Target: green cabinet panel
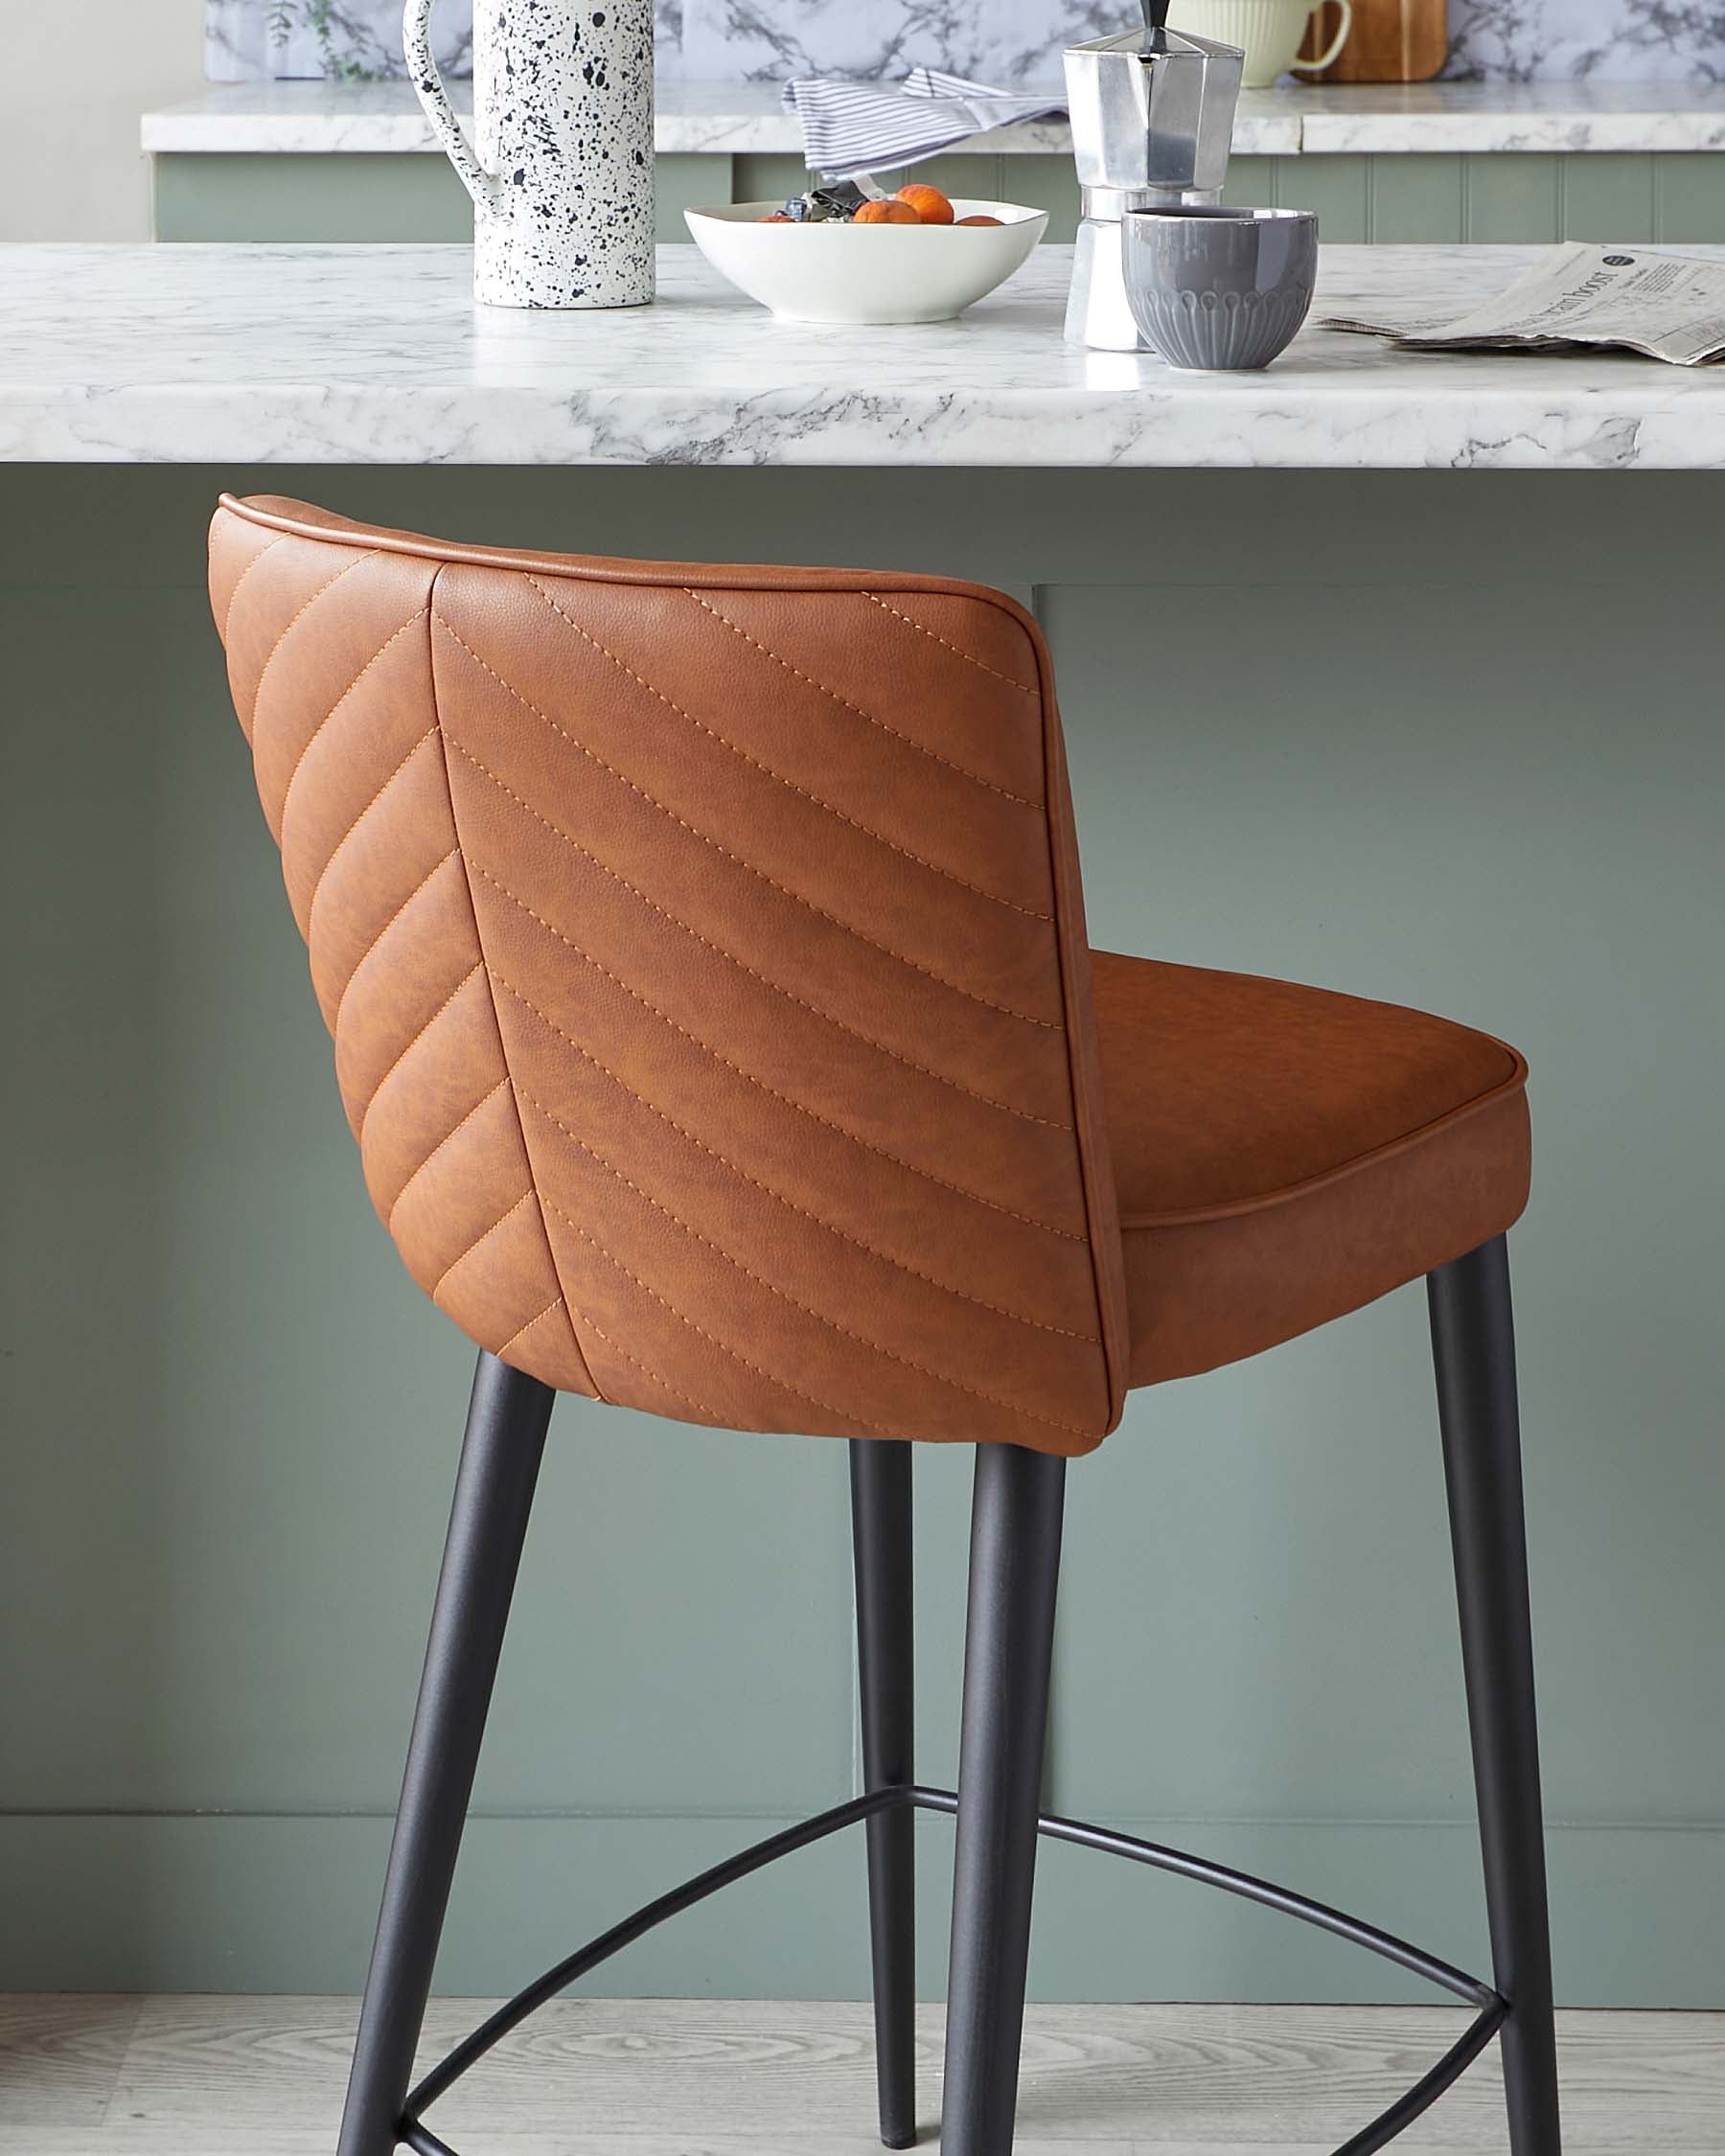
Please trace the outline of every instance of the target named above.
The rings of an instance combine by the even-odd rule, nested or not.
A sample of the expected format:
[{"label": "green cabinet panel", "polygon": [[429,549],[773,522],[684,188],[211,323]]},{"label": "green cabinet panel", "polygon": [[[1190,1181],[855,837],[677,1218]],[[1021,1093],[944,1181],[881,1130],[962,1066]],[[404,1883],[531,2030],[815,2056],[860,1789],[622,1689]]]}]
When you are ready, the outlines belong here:
[{"label": "green cabinet panel", "polygon": [[[443,155],[352,153],[267,154],[162,154],[154,160],[154,230],[162,241],[276,242],[466,242],[472,236],[472,207],[462,184]],[[681,211],[694,203],[731,200],[731,159],[724,155],[681,155],[657,161],[656,225],[660,241],[687,240]]]},{"label": "green cabinet panel", "polygon": [[1566,159],[1562,173],[1562,235],[1567,240],[1649,241],[1656,237],[1656,173],[1660,161],[1648,153],[1602,153]]},{"label": "green cabinet panel", "polygon": [[1561,201],[1563,160],[1553,154],[1473,155],[1463,159],[1466,241],[1478,242],[1555,241],[1563,235]]},{"label": "green cabinet panel", "polygon": [[[743,201],[783,198],[807,185],[807,173],[802,159],[793,154],[741,154],[732,158],[731,199]],[[661,166],[670,160],[659,160]]]},{"label": "green cabinet panel", "polygon": [[1668,154],[1658,159],[1655,174],[1655,239],[1668,243],[1725,240],[1725,156],[1699,152]]},{"label": "green cabinet panel", "polygon": [[1277,204],[1279,169],[1286,160],[1272,156],[1242,156],[1230,159],[1224,198],[1229,204],[1241,207],[1270,207]]},{"label": "green cabinet panel", "polygon": [[1370,160],[1359,156],[1340,155],[1280,160],[1278,206],[1313,210],[1319,215],[1322,238],[1332,242],[1364,242],[1371,237]]},{"label": "green cabinet panel", "polygon": [[154,235],[165,241],[337,242],[356,241],[450,242],[472,239],[472,204],[458,177],[444,157],[353,153],[285,155],[246,154],[159,155],[154,161]]},{"label": "green cabinet panel", "polygon": [[[1576,154],[1241,156],[1231,166],[1227,195],[1230,202],[1313,209],[1330,242],[1549,241],[1563,238],[1686,242],[1725,240],[1725,154]],[[168,241],[458,241],[471,234],[471,211],[464,192],[443,156],[427,154],[171,154],[155,158],[155,236]],[[795,154],[677,154],[657,162],[657,228],[661,241],[686,241],[683,209],[703,203],[782,198],[806,184],[806,168]],[[1058,154],[1010,156],[957,154],[934,159],[915,170],[951,194],[1028,203],[1049,212],[1048,240],[1070,242],[1078,218],[1079,193],[1070,158]]]},{"label": "green cabinet panel", "polygon": [[692,154],[657,159],[656,165],[656,230],[660,242],[687,241],[689,237],[683,211],[740,199],[733,186],[732,160],[727,154]]},{"label": "green cabinet panel", "polygon": [[1380,243],[1461,242],[1466,233],[1464,161],[1453,155],[1401,154],[1372,158],[1370,176],[1371,218],[1368,238]]},{"label": "green cabinet panel", "polygon": [[1000,198],[1046,209],[1050,216],[1045,238],[1049,243],[1070,243],[1075,235],[1080,212],[1080,192],[1071,157],[1062,154],[1002,156],[997,160],[1001,175],[998,191]]}]

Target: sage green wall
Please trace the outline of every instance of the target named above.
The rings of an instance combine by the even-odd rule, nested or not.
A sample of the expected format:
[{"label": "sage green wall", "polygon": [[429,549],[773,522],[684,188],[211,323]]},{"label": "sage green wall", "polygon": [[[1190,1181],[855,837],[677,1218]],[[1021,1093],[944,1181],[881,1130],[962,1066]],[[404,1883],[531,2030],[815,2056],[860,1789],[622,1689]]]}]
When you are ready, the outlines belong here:
[{"label": "sage green wall", "polygon": [[[1317,209],[1327,241],[1534,241],[1577,239],[1682,242],[1725,241],[1725,154],[1519,153],[1484,155],[1323,155],[1235,158],[1229,192],[1231,200]],[[164,155],[155,160],[156,232],[160,239],[196,241],[461,241],[471,235],[471,206],[446,159],[428,155]],[[656,165],[660,240],[687,241],[682,209],[705,202],[782,197],[807,184],[802,161],[794,155],[663,155]],[[1049,240],[1070,240],[1078,214],[1078,193],[1070,157],[958,155],[933,160],[918,171],[951,192],[988,199],[1013,198],[1050,210]]]},{"label": "sage green wall", "polygon": [[[470,1352],[407,1282],[368,1207],[200,590],[202,526],[218,485],[297,491],[355,513],[479,539],[696,558],[862,559],[978,575],[1033,594],[1056,648],[1096,942],[1412,1000],[1507,1033],[1530,1053],[1539,1163],[1532,1212],[1515,1236],[1560,1992],[1569,2002],[1725,2007],[1725,1720],[1719,1662],[1725,1504],[1719,1278],[1721,1009],[1716,478],[1649,475],[29,470],[0,475],[0,640],[7,654],[0,908],[7,947],[0,1473],[0,1987],[355,1989],[360,1982],[464,1405]],[[1051,1779],[1054,1800],[1265,1869],[1478,1967],[1486,1962],[1421,1296],[1415,1290],[1236,1370],[1136,1398],[1123,1430],[1072,1474]],[[698,1431],[568,1401],[560,1406],[441,1975],[448,1989],[508,1989],[660,1885],[854,1784],[843,1447]],[[1376,1964],[1221,1899],[1050,1849],[1044,1861],[1035,1981],[1048,1996],[1250,1998],[1411,1995]],[[812,1853],[635,1948],[604,1978],[621,1992],[861,1993],[864,1979],[861,1848],[851,1843]],[[923,1775],[953,1773],[967,1462],[936,1449],[919,1459]],[[926,1822],[924,1989],[941,1988],[945,1823]]]}]

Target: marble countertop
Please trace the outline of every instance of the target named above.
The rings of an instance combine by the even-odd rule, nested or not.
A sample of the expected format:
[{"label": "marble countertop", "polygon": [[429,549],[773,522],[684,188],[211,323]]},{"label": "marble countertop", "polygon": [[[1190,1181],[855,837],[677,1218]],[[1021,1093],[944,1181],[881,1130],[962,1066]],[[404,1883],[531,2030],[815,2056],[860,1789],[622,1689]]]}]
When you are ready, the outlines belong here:
[{"label": "marble countertop", "polygon": [[[1725,86],[1667,82],[1545,81],[1297,86],[1243,93],[1233,140],[1236,154],[1447,152],[1725,150]],[[150,153],[425,152],[435,146],[410,87],[402,82],[292,81],[223,84],[142,117],[141,147]],[[660,153],[799,152],[803,145],[795,120],[781,110],[776,84],[660,82],[656,133]],[[1070,152],[1070,130],[1059,121],[1016,125],[974,139],[978,152]],[[458,101],[472,85],[455,83]]]},{"label": "marble countertop", "polygon": [[[1482,469],[1725,469],[1725,370],[1683,370],[1625,355],[1419,355],[1393,351],[1377,339],[1307,329],[1273,369],[1257,375],[1183,376],[1149,356],[1074,352],[1060,333],[1070,249],[1045,245],[1005,287],[952,324],[863,330],[780,325],[722,283],[690,246],[661,248],[659,303],[613,312],[533,313],[473,308],[470,250],[450,246],[10,245],[0,248],[0,461],[531,465],[655,463],[702,465]],[[1543,250],[1526,247],[1326,247],[1317,310],[1419,310],[1498,290]]]}]

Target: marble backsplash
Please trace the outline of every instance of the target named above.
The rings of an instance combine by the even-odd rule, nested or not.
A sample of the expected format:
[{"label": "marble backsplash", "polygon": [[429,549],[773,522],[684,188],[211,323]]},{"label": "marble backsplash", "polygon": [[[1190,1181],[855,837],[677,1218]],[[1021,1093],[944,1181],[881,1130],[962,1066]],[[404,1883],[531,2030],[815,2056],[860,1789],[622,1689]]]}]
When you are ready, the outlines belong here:
[{"label": "marble backsplash", "polygon": [[[777,80],[793,73],[831,72],[890,80],[920,61],[1004,84],[1057,79],[1060,45],[1121,28],[1137,14],[1131,0],[657,0],[659,70],[668,77],[696,80]],[[1451,0],[1450,77],[1520,80],[1554,78],[1686,80],[1725,84],[1725,0]],[[401,0],[207,0],[207,72],[213,80],[401,74]],[[451,72],[464,72],[471,51],[469,0],[443,0],[436,16],[439,57]]]}]

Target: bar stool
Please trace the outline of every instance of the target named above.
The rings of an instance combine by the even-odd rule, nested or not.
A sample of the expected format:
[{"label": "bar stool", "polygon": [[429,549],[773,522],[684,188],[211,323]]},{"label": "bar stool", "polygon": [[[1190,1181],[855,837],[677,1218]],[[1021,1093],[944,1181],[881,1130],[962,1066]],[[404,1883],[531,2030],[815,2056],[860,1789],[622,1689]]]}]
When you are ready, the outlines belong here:
[{"label": "bar stool", "polygon": [[[1346,2144],[1346,2156],[1380,2149],[1501,2037],[1513,2156],[1560,2156],[1552,1988],[1506,1234],[1527,1201],[1526,1066],[1499,1042],[1419,1013],[1273,981],[1090,952],[1049,657],[1032,620],[1000,593],[932,577],[530,556],[369,528],[286,499],[221,500],[210,537],[212,603],[372,1198],[414,1279],[481,1348],[338,2154],[452,2156],[423,2113],[535,2007],[659,1921],[794,1847],[866,1823],[882,2139],[914,2141],[912,1823],[919,1808],[957,1815],[942,2138],[944,2156],[1006,2156],[1012,2146],[1036,1844],[1046,1834],[1215,1884],[1364,1945],[1474,2006],[1469,2028],[1422,2080]],[[1427,1275],[1493,1958],[1491,1985],[1349,1916],[1194,1856],[1039,1812],[1066,1466],[1110,1434],[1128,1389],[1231,1363],[1318,1326]],[[548,1420],[558,1390],[715,1427],[850,1439],[865,1793],[674,1890],[546,1972],[411,2088],[413,2060]],[[911,1756],[910,1440],[977,1446],[958,1792],[918,1786]]]}]

